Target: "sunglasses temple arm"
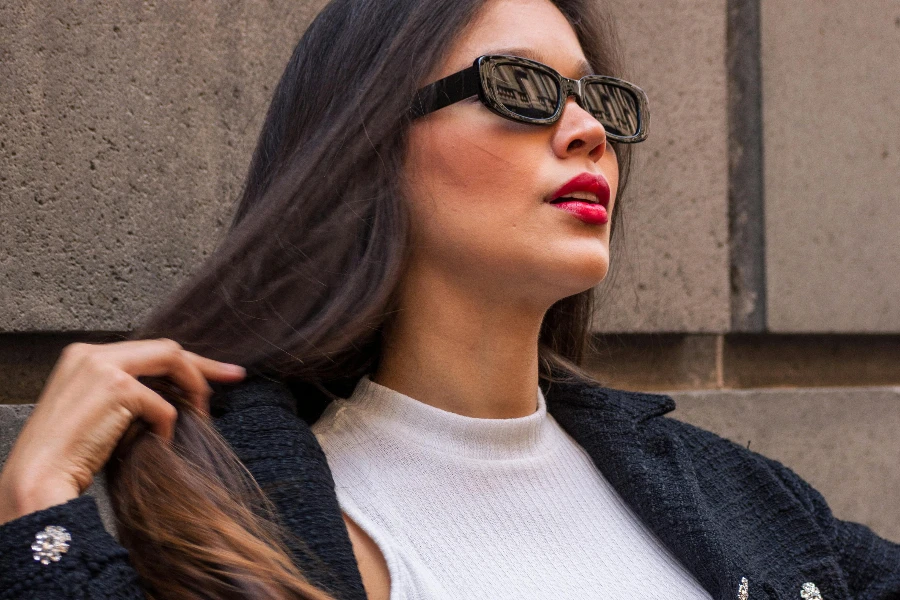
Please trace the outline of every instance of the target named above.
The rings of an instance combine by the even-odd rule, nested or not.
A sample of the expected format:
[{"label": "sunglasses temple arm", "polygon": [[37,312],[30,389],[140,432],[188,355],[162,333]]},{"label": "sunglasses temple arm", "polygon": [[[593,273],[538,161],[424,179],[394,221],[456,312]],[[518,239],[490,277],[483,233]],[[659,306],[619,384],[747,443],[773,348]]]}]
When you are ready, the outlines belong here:
[{"label": "sunglasses temple arm", "polygon": [[410,109],[410,116],[414,119],[452,104],[478,94],[480,88],[478,66],[474,65],[469,67],[426,86],[417,92]]}]

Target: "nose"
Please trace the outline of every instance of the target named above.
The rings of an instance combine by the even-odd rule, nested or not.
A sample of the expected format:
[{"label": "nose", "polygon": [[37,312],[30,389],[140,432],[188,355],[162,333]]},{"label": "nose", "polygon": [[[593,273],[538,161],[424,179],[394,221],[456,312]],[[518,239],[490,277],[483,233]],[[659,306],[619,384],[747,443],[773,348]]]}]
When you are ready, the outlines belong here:
[{"label": "nose", "polygon": [[569,157],[575,154],[583,154],[596,162],[605,154],[607,141],[605,128],[596,118],[580,106],[574,96],[569,96],[564,103],[562,115],[555,126],[552,143],[554,152],[561,158]]}]

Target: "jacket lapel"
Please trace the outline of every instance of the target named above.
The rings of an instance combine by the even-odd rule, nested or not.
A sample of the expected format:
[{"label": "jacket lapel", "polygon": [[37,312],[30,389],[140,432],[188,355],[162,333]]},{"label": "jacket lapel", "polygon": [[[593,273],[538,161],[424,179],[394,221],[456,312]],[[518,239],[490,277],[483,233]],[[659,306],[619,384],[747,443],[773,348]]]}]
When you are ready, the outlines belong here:
[{"label": "jacket lapel", "polygon": [[556,382],[549,385],[545,392],[548,410],[562,427],[584,448],[600,471],[636,513],[697,579],[714,598],[736,599],[741,576],[737,568],[740,558],[731,554],[708,510],[692,464],[682,443],[664,427],[659,426],[660,416],[673,410],[676,404],[669,396],[616,390],[588,384]]},{"label": "jacket lapel", "polygon": [[234,387],[211,383],[217,392],[211,400],[211,411],[218,429],[274,505],[280,523],[289,535],[285,541],[294,561],[312,582],[342,600],[364,600],[366,596],[357,563],[334,489],[335,485],[324,454],[308,424],[296,415],[296,399],[283,382],[259,376],[247,379]]}]

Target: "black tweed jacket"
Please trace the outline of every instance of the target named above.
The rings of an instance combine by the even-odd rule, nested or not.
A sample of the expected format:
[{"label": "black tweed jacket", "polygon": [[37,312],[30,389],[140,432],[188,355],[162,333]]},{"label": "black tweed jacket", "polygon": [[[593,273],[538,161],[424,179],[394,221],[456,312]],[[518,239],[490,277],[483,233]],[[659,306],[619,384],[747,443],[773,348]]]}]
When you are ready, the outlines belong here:
[{"label": "black tweed jacket", "polygon": [[[703,430],[664,416],[676,406],[667,395],[630,392],[583,384],[556,384],[544,389],[549,412],[584,449],[624,499],[697,578],[715,599],[900,600],[900,546],[880,538],[863,525],[835,520],[821,495],[785,466]],[[274,502],[284,525],[300,539],[290,547],[295,559],[313,581],[342,599],[363,600],[365,593],[334,491],[334,483],[323,452],[308,427],[318,414],[297,414],[298,388],[254,375],[236,386],[215,387],[213,416],[219,429]],[[103,528],[93,499],[85,496],[0,526],[0,598],[144,598],[126,552]],[[57,561],[44,565],[33,559],[31,547],[37,532],[49,525],[64,526],[71,534],[70,550]],[[658,599],[670,598],[661,588]]]}]

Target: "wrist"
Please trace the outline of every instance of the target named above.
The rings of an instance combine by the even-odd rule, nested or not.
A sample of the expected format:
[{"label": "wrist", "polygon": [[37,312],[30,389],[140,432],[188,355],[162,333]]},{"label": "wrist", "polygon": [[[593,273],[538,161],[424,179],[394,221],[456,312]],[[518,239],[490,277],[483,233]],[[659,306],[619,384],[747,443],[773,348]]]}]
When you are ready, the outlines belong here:
[{"label": "wrist", "polygon": [[55,505],[64,503],[75,498],[79,495],[77,490],[71,486],[43,478],[35,477],[15,478],[4,472],[0,479],[0,525],[23,516]]}]

